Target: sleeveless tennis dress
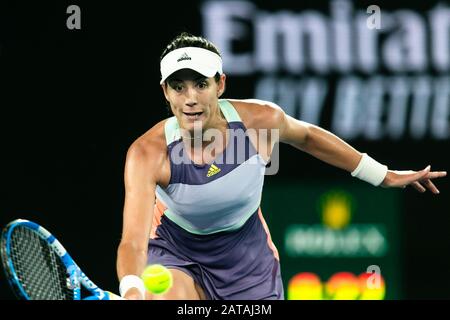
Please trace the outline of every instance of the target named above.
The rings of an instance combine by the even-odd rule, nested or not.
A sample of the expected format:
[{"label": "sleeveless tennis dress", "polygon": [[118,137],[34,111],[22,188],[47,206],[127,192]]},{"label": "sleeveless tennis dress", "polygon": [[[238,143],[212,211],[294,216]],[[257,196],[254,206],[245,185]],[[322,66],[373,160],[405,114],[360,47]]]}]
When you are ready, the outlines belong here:
[{"label": "sleeveless tennis dress", "polygon": [[234,107],[226,100],[219,100],[219,106],[228,123],[230,138],[223,152],[210,164],[198,165],[189,158],[184,150],[176,117],[169,118],[165,124],[165,134],[170,163],[171,175],[169,184],[165,189],[157,186],[153,223],[149,244],[148,263],[159,263],[171,268],[179,269],[192,277],[202,287],[208,299],[248,300],[271,299],[284,299],[278,252],[271,239],[270,234],[261,212],[260,205],[266,163],[253,146],[246,133],[246,129]]}]

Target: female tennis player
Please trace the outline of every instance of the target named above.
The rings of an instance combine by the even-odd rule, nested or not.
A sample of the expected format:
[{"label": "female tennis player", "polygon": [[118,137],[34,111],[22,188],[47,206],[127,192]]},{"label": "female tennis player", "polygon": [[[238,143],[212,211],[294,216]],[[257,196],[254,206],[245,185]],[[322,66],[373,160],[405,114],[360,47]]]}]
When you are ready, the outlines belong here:
[{"label": "female tennis player", "polygon": [[[160,64],[162,89],[173,116],[158,123],[135,141],[128,150],[124,175],[126,192],[124,205],[122,238],[118,248],[117,267],[121,295],[128,299],[284,299],[284,295],[278,255],[260,209],[261,196],[265,169],[271,159],[274,144],[279,141],[288,144],[375,186],[392,187],[405,187],[409,185],[421,192],[439,193],[431,179],[445,176],[447,172],[432,172],[429,166],[419,171],[394,171],[381,164],[365,153],[361,153],[333,134],[319,127],[290,117],[278,106],[271,102],[256,100],[219,99],[225,90],[226,77],[222,69],[222,60],[218,48],[205,38],[183,33],[170,42],[162,53]],[[156,296],[146,293],[140,275],[146,264],[163,264],[173,272],[173,286],[166,294]]]}]

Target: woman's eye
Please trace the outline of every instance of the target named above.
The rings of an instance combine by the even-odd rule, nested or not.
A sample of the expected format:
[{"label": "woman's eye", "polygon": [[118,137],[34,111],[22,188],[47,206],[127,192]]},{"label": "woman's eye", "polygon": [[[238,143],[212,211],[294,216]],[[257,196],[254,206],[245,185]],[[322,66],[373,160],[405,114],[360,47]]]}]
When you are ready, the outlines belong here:
[{"label": "woman's eye", "polygon": [[198,85],[199,88],[203,89],[207,87],[207,83],[205,82],[199,82]]}]

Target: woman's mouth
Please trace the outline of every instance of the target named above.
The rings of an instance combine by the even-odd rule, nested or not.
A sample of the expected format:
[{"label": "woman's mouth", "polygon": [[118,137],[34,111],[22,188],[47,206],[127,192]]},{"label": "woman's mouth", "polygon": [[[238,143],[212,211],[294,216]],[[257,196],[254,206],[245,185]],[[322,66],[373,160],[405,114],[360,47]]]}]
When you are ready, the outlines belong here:
[{"label": "woman's mouth", "polygon": [[189,121],[190,120],[198,120],[203,113],[204,112],[183,112],[183,113]]}]

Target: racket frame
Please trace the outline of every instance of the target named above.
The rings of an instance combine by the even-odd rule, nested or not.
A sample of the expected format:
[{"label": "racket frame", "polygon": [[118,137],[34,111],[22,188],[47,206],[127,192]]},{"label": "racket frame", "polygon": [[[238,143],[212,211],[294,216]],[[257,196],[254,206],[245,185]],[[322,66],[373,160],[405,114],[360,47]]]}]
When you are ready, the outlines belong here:
[{"label": "racket frame", "polygon": [[[3,230],[0,248],[1,252],[1,256],[7,279],[10,285],[18,296],[26,300],[30,300],[30,298],[24,289],[18,277],[10,257],[10,252],[11,236],[15,228],[19,226],[25,227],[33,231],[42,239],[47,242],[53,251],[58,255],[66,269],[68,276],[68,287],[73,290],[73,300],[110,300],[110,293],[101,289],[90,280],[81,270],[63,246],[48,230],[36,223],[25,219],[16,219],[8,224]],[[92,295],[82,299],[81,296],[81,285],[91,293]]]}]

